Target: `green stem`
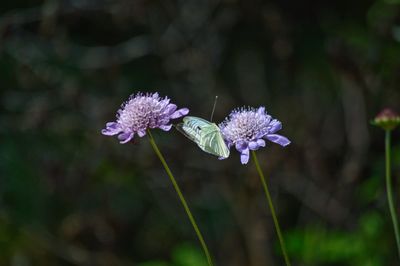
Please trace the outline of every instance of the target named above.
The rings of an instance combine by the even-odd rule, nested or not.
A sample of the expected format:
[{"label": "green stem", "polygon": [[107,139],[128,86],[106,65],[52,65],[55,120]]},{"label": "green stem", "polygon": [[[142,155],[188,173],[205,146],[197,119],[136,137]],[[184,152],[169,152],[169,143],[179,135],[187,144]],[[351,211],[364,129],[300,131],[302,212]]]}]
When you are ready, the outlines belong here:
[{"label": "green stem", "polygon": [[393,224],[397,247],[399,257],[400,259],[400,239],[398,223],[395,209],[392,190],[391,171],[391,130],[386,130],[385,139],[385,143],[386,165],[386,177],[387,195],[389,207],[390,212]]},{"label": "green stem", "polygon": [[287,253],[284,241],[281,231],[277,216],[275,210],[270,193],[268,189],[267,183],[265,178],[258,161],[255,151],[252,151],[252,156],[254,161],[264,189],[265,193],[269,206],[273,219],[275,227],[279,240],[282,252],[287,266],[290,266],[291,264],[288,256]]},{"label": "green stem", "polygon": [[206,244],[197,224],[194,218],[184,197],[172,173],[163,156],[158,148],[152,135],[150,131],[151,130],[147,130],[151,145],[160,160],[164,167],[176,191],[183,206],[192,225],[195,231],[207,258],[208,264],[209,266],[213,266],[212,260]]}]

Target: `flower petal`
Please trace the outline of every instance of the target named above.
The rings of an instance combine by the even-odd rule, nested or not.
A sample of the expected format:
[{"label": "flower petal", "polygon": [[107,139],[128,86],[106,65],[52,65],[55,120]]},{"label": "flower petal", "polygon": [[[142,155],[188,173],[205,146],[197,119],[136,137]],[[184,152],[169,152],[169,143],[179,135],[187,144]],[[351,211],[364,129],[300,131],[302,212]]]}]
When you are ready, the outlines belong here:
[{"label": "flower petal", "polygon": [[248,143],[244,141],[238,141],[235,145],[236,150],[240,152],[241,152],[246,149],[248,149]]},{"label": "flower petal", "polygon": [[256,135],[252,138],[255,139],[260,139],[262,138],[267,134],[269,133],[262,130],[260,132],[256,133]]},{"label": "flower petal", "polygon": [[257,113],[261,115],[265,114],[265,107],[262,106],[258,108]]},{"label": "flower petal", "polygon": [[267,146],[266,145],[265,141],[262,139],[258,139],[257,142],[258,146],[263,147]]},{"label": "flower petal", "polygon": [[168,105],[170,101],[170,99],[168,98],[166,98],[164,99],[160,101],[159,100],[159,105],[163,107],[169,106]]},{"label": "flower petal", "polygon": [[267,139],[272,142],[276,143],[282,146],[286,146],[290,144],[291,142],[286,137],[276,134],[268,134],[267,136],[266,134],[266,139]]},{"label": "flower petal", "polygon": [[171,115],[176,111],[177,107],[175,104],[170,104],[166,107],[165,114],[169,116],[170,115]]},{"label": "flower petal", "polygon": [[117,134],[121,132],[118,130],[112,130],[105,128],[107,129],[102,129],[101,132],[102,134],[108,136],[112,136]]},{"label": "flower petal", "polygon": [[134,137],[134,133],[132,132],[127,132],[123,133],[119,135],[118,134],[118,139],[119,139],[121,144],[124,144],[128,142]]},{"label": "flower petal", "polygon": [[272,121],[271,121],[270,125],[271,129],[270,127],[269,133],[273,133],[272,134],[277,132],[278,131],[282,129],[282,123],[279,121],[275,119]]},{"label": "flower petal", "polygon": [[102,135],[111,136],[116,135],[114,133],[109,131],[106,129],[102,129],[101,132]]},{"label": "flower petal", "polygon": [[225,142],[229,150],[233,145],[233,143],[229,141],[225,140]]},{"label": "flower petal", "polygon": [[250,150],[257,150],[259,147],[258,143],[255,141],[251,141],[248,146]]},{"label": "flower petal", "polygon": [[108,122],[105,129],[102,129],[101,133],[104,135],[111,136],[115,135],[121,132],[121,129],[119,128],[119,124],[115,122]]},{"label": "flower petal", "polygon": [[108,122],[107,124],[106,122],[106,127],[109,128],[116,129],[118,127],[118,123],[116,122]]},{"label": "flower petal", "polygon": [[138,132],[137,130],[137,134],[140,136],[138,137],[142,137],[146,135],[146,131],[144,130],[140,130]]},{"label": "flower petal", "polygon": [[168,125],[161,125],[158,127],[164,131],[168,131],[172,128],[172,124]]},{"label": "flower petal", "polygon": [[178,110],[173,113],[170,118],[173,119],[179,118],[188,114],[189,113],[189,109],[187,108],[182,108]]},{"label": "flower petal", "polygon": [[241,158],[241,163],[243,164],[247,164],[249,160],[249,149],[246,149],[242,151],[241,153],[240,160]]}]

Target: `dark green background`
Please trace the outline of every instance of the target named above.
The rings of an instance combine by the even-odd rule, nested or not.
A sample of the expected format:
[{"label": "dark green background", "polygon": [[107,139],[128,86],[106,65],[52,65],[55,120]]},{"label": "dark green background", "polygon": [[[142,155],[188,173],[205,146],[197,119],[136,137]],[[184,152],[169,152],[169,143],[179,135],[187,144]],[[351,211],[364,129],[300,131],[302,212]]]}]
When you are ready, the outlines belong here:
[{"label": "dark green background", "polygon": [[[369,120],[385,106],[400,110],[400,0],[313,1],[199,0],[178,1],[122,0],[114,1],[66,0],[30,1],[1,1],[0,32],[0,265],[127,265],[150,266],[204,266],[203,255],[191,226],[162,167],[145,137],[123,146],[114,138],[102,136],[100,132],[106,122],[112,121],[119,106],[132,93],[139,91],[156,91],[169,96],[179,107],[189,107],[192,115],[209,118],[215,94],[219,96],[214,120],[220,122],[234,107],[264,105],[269,113],[283,122],[284,127],[281,133],[293,141],[286,149],[272,143],[257,153],[268,179],[293,264],[307,266],[322,265],[376,266],[399,265],[384,187],[383,132],[369,125]],[[221,161],[204,153],[175,130],[166,133],[156,130],[154,135],[178,180],[219,266],[252,266],[283,265],[272,221],[253,162],[243,167],[236,152],[227,160]],[[399,134],[395,132],[393,173],[397,195],[400,159]]]}]

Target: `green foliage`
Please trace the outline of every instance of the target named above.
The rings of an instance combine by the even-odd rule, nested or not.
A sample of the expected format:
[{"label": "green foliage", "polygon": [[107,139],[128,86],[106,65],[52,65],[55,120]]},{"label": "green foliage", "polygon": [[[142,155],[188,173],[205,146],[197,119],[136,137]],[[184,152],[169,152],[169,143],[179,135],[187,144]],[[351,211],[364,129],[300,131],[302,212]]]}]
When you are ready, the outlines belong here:
[{"label": "green foliage", "polygon": [[185,245],[181,245],[176,248],[173,253],[173,265],[176,266],[204,266],[208,265],[203,254],[200,249],[194,247],[191,245],[187,244]]},{"label": "green foliage", "polygon": [[163,261],[152,261],[141,263],[137,266],[204,266],[208,265],[206,260],[205,260],[203,252],[199,249],[190,244],[183,244],[174,248],[172,255],[172,262],[168,263]]},{"label": "green foliage", "polygon": [[390,224],[385,224],[380,214],[376,212],[370,212],[363,215],[359,221],[357,227],[351,230],[330,230],[322,226],[309,226],[308,228],[295,230],[288,232],[286,236],[290,255],[306,265],[343,265],[362,266],[366,265],[381,266],[387,265],[387,257],[391,249],[390,243],[387,242],[384,232],[385,226],[390,226]]},{"label": "green foliage", "polygon": [[[360,183],[356,189],[355,195],[359,205],[365,207],[374,205],[383,198],[385,206],[385,211],[381,212],[374,210],[365,211],[351,228],[345,230],[333,229],[321,224],[311,224],[304,228],[288,231],[285,236],[287,240],[289,253],[298,261],[310,266],[319,265],[380,266],[386,266],[391,260],[391,256],[396,253],[394,239],[391,222],[386,209],[386,196],[384,186],[384,162],[383,157],[372,164],[371,176]],[[393,159],[394,165],[400,164],[400,150],[396,146],[393,153]]]}]

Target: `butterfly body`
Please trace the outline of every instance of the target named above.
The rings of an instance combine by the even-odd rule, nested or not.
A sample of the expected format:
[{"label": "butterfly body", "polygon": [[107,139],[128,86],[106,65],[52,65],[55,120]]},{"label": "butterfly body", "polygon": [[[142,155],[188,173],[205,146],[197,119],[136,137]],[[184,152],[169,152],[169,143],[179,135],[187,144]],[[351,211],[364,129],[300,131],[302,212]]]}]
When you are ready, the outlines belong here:
[{"label": "butterfly body", "polygon": [[219,127],[214,123],[208,121],[201,118],[191,116],[187,116],[183,118],[183,123],[177,124],[177,129],[182,133],[188,138],[197,144],[202,150],[206,152],[222,158],[226,158],[229,157],[229,149],[226,144],[224,140],[221,132]]}]

